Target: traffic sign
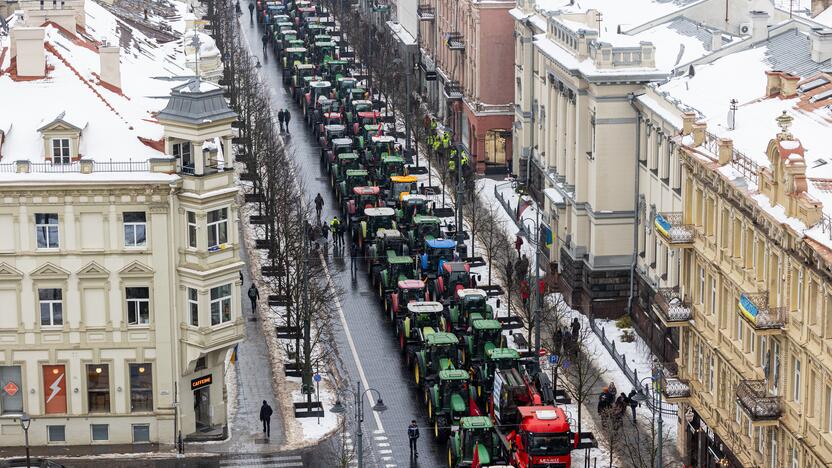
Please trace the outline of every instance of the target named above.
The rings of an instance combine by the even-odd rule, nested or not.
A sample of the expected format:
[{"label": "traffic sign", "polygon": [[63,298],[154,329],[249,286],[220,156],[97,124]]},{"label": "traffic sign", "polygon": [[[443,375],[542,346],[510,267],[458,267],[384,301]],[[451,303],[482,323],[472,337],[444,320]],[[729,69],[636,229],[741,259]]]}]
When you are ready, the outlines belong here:
[{"label": "traffic sign", "polygon": [[10,381],[3,387],[3,389],[9,396],[13,396],[18,392],[19,388],[14,382]]},{"label": "traffic sign", "polygon": [[321,375],[316,373],[317,374],[314,374],[313,378],[315,382],[320,382],[321,380]]},{"label": "traffic sign", "polygon": [[552,364],[557,364],[558,362],[559,356],[554,354],[549,356],[549,363]]},{"label": "traffic sign", "polygon": [[566,359],[565,358],[562,362],[561,366],[565,369],[568,369],[570,364],[568,360]]}]

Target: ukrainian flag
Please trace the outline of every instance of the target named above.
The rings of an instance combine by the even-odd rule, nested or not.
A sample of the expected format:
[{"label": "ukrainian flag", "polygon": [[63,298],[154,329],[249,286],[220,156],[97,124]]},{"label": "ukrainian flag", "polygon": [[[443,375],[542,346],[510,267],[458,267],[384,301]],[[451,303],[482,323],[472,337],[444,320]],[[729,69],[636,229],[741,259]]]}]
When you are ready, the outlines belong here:
[{"label": "ukrainian flag", "polygon": [[756,323],[756,317],[758,314],[758,308],[745,294],[741,294],[738,304],[739,311],[748,319],[753,323]]},{"label": "ukrainian flag", "polygon": [[542,233],[545,244],[547,248],[551,248],[551,247],[553,243],[553,235],[552,230],[548,227],[544,225],[543,227],[542,225]]},{"label": "ukrainian flag", "polygon": [[669,231],[671,230],[672,226],[670,222],[664,218],[661,214],[657,214],[654,222],[656,230],[664,236],[664,237],[669,238]]}]

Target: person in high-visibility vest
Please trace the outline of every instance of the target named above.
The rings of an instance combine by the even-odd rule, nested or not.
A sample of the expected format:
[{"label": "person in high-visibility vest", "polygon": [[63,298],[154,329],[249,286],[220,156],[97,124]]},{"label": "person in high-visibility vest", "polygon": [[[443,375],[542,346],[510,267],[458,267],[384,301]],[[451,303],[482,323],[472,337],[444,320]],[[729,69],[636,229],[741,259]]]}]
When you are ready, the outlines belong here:
[{"label": "person in high-visibility vest", "polygon": [[455,159],[451,158],[448,162],[448,169],[450,172],[454,172],[456,169],[456,163]]},{"label": "person in high-visibility vest", "polygon": [[449,132],[448,134],[447,132],[443,134],[442,139],[442,144],[443,148],[447,149],[449,147],[450,143],[450,139]]},{"label": "person in high-visibility vest", "polygon": [[461,166],[465,166],[467,165],[469,160],[467,154],[463,153],[461,157],[460,162]]},{"label": "person in high-visibility vest", "polygon": [[433,140],[432,147],[434,151],[434,152],[438,152],[440,146],[440,142],[439,138],[436,138]]}]

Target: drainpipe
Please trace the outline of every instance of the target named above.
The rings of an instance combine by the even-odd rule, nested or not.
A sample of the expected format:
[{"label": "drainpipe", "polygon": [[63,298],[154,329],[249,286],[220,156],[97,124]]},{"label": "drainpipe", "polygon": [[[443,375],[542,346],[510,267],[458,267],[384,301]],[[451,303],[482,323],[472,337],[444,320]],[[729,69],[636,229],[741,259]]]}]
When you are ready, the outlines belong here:
[{"label": "drainpipe", "polygon": [[[173,261],[168,261],[169,279],[173,282],[174,286],[170,294],[172,312],[170,318],[172,335],[171,340],[171,353],[173,366],[174,400],[174,446],[176,447],[177,457],[184,453],[181,422],[181,397],[178,390],[178,383],[181,376],[181,331],[178,325],[179,313],[177,305],[176,294],[178,281],[173,281],[176,277],[176,269]],[[177,194],[179,187],[177,182],[170,182],[168,200],[169,206],[168,215],[169,219],[168,232],[168,244],[169,248],[176,245],[175,240],[175,230],[170,228],[170,224],[175,224],[174,219],[176,211]]]},{"label": "drainpipe", "polygon": [[629,295],[627,305],[627,314],[632,316],[632,309],[635,290],[635,277],[637,264],[638,238],[638,231],[639,227],[638,223],[639,211],[639,175],[640,171],[639,167],[640,147],[640,120],[641,112],[634,103],[636,96],[633,92],[628,95],[628,102],[636,112],[637,118],[635,128],[635,156],[634,161],[635,173],[634,202],[633,231],[633,241],[629,291]]},{"label": "drainpipe", "polygon": [[534,55],[534,47],[533,43],[534,31],[528,18],[524,22],[526,28],[529,32],[529,56],[530,78],[529,82],[530,88],[530,108],[529,133],[530,137],[529,152],[527,162],[526,186],[530,193],[531,179],[531,165],[534,149],[534,133],[535,115],[534,102],[535,98]]}]

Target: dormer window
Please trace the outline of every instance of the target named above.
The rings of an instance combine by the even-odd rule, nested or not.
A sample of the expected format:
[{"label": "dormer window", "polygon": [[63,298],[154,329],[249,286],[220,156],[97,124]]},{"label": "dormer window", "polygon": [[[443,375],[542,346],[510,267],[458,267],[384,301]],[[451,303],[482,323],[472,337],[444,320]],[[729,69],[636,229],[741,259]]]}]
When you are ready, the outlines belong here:
[{"label": "dormer window", "polygon": [[52,152],[52,164],[70,164],[71,160],[71,153],[70,138],[54,138],[51,140]]}]

